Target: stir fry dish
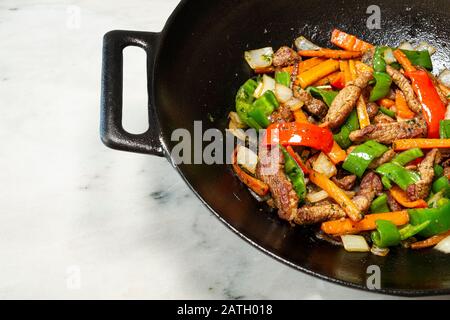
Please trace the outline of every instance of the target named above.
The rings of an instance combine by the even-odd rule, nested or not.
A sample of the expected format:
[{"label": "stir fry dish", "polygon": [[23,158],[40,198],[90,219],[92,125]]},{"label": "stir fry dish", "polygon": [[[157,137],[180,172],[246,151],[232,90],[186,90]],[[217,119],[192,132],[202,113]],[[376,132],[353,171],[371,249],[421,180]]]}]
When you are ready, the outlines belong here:
[{"label": "stir fry dish", "polygon": [[[259,201],[264,201],[278,212],[279,217],[293,225],[306,225],[317,226],[317,236],[332,243],[342,245],[347,251],[368,252],[385,256],[391,247],[399,246],[412,249],[434,248],[450,253],[450,70],[433,70],[432,55],[437,51],[430,44],[403,42],[397,47],[369,43],[335,28],[331,36],[331,42],[336,48],[322,48],[302,36],[295,40],[295,48],[284,46],[275,51],[270,47],[245,52],[244,58],[254,72],[254,76],[246,81],[237,92],[234,111],[229,114],[229,130],[242,141],[233,154],[232,165],[235,174]],[[256,142],[257,150],[250,148],[247,129],[255,129],[265,134]]]}]

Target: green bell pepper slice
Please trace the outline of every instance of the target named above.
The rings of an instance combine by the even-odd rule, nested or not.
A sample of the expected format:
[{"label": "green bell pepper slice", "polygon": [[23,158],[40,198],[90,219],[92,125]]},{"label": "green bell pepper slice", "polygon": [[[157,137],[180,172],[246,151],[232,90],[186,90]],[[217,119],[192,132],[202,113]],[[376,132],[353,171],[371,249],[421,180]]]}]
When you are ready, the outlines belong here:
[{"label": "green bell pepper slice", "polygon": [[327,105],[329,108],[338,94],[338,92],[336,91],[329,90],[325,90],[318,88],[314,87],[310,87],[306,89],[310,94],[317,98],[321,98]]},{"label": "green bell pepper slice", "polygon": [[280,147],[284,157],[285,163],[284,167],[285,173],[291,182],[294,190],[298,196],[301,204],[304,200],[307,192],[304,174],[303,171],[297,163],[287,151],[284,147],[280,145]]},{"label": "green bell pepper slice", "polygon": [[387,248],[385,247],[395,246],[399,244],[401,240],[401,236],[398,230],[396,225],[389,221],[385,220],[377,220],[376,222],[377,230],[373,231],[371,235],[372,242],[377,246],[381,248]]},{"label": "green bell pepper slice", "polygon": [[256,81],[252,79],[249,79],[241,86],[236,95],[236,111],[241,121],[248,125],[249,127],[257,129],[262,129],[261,125],[258,124],[248,113],[252,110],[252,106],[254,99],[253,95],[258,85]]},{"label": "green bell pepper slice", "polygon": [[430,222],[428,226],[418,233],[420,236],[427,237],[431,237],[440,233],[447,232],[450,228],[450,201],[444,201],[444,203],[441,202],[442,205],[436,208],[422,209],[409,209],[408,211],[410,218],[410,223],[415,226],[420,225],[428,220]]},{"label": "green bell pepper slice", "polygon": [[392,181],[399,186],[402,190],[406,190],[410,185],[414,184],[420,180],[420,176],[417,173],[410,171],[395,163],[386,163],[377,168],[376,171],[378,173]]},{"label": "green bell pepper slice", "polygon": [[373,60],[373,67],[375,72],[386,72],[386,63],[384,59],[384,55],[385,51],[390,47],[382,46],[377,46],[374,53]]},{"label": "green bell pepper slice", "polygon": [[369,140],[363,144],[356,147],[347,157],[342,166],[343,169],[356,175],[361,178],[369,166],[371,162],[377,158],[382,156],[388,149],[387,147],[373,140]]},{"label": "green bell pepper slice", "polygon": [[388,198],[386,194],[383,194],[374,200],[373,201],[370,208],[371,213],[384,213],[392,211],[388,208],[387,201]]},{"label": "green bell pepper slice", "polygon": [[383,176],[381,180],[382,183],[385,189],[390,190],[392,188],[392,184],[390,180],[387,176]]},{"label": "green bell pepper slice", "polygon": [[287,87],[290,87],[291,80],[290,78],[290,74],[287,72],[276,72],[275,75],[275,81],[278,83]]},{"label": "green bell pepper slice", "polygon": [[436,178],[439,178],[443,176],[444,172],[444,168],[440,165],[436,164],[434,167],[434,173]]},{"label": "green bell pepper slice", "polygon": [[428,50],[419,51],[401,50],[411,62],[414,65],[423,67],[432,72],[433,66],[430,54],[429,54]]},{"label": "green bell pepper slice", "polygon": [[403,152],[397,155],[392,161],[392,163],[395,163],[401,166],[404,166],[413,161],[419,158],[425,156],[420,148],[414,148]]},{"label": "green bell pepper slice", "polygon": [[396,114],[395,112],[384,107],[380,107],[379,110],[379,111],[388,116],[395,119]]},{"label": "green bell pepper slice", "polygon": [[374,72],[374,77],[376,81],[376,85],[375,86],[372,90],[369,99],[372,102],[377,101],[385,97],[389,94],[392,83],[392,78],[385,72]]},{"label": "green bell pepper slice", "polygon": [[450,137],[450,120],[441,120],[440,123],[440,138],[443,139],[449,139]]},{"label": "green bell pepper slice", "polygon": [[432,184],[432,189],[433,193],[437,193],[443,190],[445,198],[446,197],[450,197],[450,184],[449,179],[445,176],[443,176],[439,178]]},{"label": "green bell pepper slice", "polygon": [[359,121],[356,110],[353,110],[350,114],[343,126],[341,128],[340,132],[334,135],[334,140],[338,143],[341,148],[345,149],[349,148],[352,144],[352,142],[349,137],[350,133],[359,129],[360,128]]}]

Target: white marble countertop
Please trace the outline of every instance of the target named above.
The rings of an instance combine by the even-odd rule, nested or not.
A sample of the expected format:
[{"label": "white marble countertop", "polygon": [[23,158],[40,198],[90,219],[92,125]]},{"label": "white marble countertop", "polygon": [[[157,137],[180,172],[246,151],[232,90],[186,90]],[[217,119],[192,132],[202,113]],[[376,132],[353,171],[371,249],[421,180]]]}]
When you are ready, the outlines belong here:
[{"label": "white marble countertop", "polygon": [[98,130],[102,36],[109,30],[120,29],[159,31],[178,0],[130,0],[126,1],[74,0],[21,0],[2,0],[0,4],[0,38],[2,42],[0,53],[0,138],[2,142],[0,155],[0,298],[130,298],[205,299],[228,298],[278,299],[287,298],[310,299],[335,298],[355,299],[384,297],[334,285],[300,273],[271,259],[240,239],[223,225],[199,202],[165,159],[112,151],[101,145]]}]

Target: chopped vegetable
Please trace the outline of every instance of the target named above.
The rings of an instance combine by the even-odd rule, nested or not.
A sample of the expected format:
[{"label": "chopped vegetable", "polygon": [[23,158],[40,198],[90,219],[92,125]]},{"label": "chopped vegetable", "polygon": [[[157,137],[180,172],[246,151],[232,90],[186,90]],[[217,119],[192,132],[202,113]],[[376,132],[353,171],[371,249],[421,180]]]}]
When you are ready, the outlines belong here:
[{"label": "chopped vegetable", "polygon": [[445,204],[437,208],[423,209],[412,209],[408,210],[410,217],[412,225],[419,225],[426,221],[430,221],[430,225],[418,234],[424,237],[430,237],[441,233],[446,232],[450,229],[450,201]]},{"label": "chopped vegetable", "polygon": [[385,97],[389,94],[391,85],[392,83],[392,79],[387,73],[383,72],[376,72],[375,71],[374,76],[376,82],[375,86],[371,92],[369,100],[372,102],[379,100]]},{"label": "chopped vegetable", "polygon": [[444,239],[442,240],[433,248],[444,253],[449,254],[450,252],[450,235],[449,235]]},{"label": "chopped vegetable", "polygon": [[345,84],[353,80],[352,75],[350,68],[349,63],[348,61],[340,61],[339,63],[340,71],[344,74]]},{"label": "chopped vegetable", "polygon": [[320,127],[309,123],[299,123],[294,122],[290,123],[277,123],[273,124],[267,128],[264,142],[267,145],[275,145],[279,144],[284,145],[288,145],[305,146],[317,149],[322,151],[325,153],[329,153],[333,146],[333,137],[331,132],[329,129]]},{"label": "chopped vegetable", "polygon": [[272,47],[265,47],[267,48],[255,49],[257,50],[246,51],[244,55],[245,59],[252,69],[259,69],[269,67],[272,65],[274,52]]},{"label": "chopped vegetable", "polygon": [[417,148],[413,148],[403,152],[397,155],[392,161],[392,162],[397,164],[401,166],[404,166],[418,158],[423,157],[424,155],[421,149]]},{"label": "chopped vegetable", "polygon": [[402,190],[406,190],[409,186],[418,182],[420,178],[418,174],[414,172],[408,170],[397,164],[393,163],[386,163],[377,168],[376,171],[377,173],[387,177],[391,181],[397,184]]},{"label": "chopped vegetable", "polygon": [[440,138],[443,139],[449,139],[450,137],[450,120],[441,120],[440,123]]},{"label": "chopped vegetable", "polygon": [[318,50],[322,48],[313,43],[309,40],[304,37],[305,36],[301,36],[295,40],[295,45],[298,51],[299,50]]},{"label": "chopped vegetable", "polygon": [[337,165],[338,164],[341,162],[345,161],[346,157],[347,157],[347,153],[343,150],[341,148],[337,142],[334,142],[333,146],[331,151],[327,154],[330,159],[333,163]]},{"label": "chopped vegetable", "polygon": [[259,83],[254,92],[253,95],[255,98],[259,98],[268,91],[270,91],[275,92],[276,80],[269,76],[264,74],[262,77],[262,81],[260,82]]},{"label": "chopped vegetable", "polygon": [[357,114],[356,110],[353,110],[350,114],[344,125],[341,128],[340,132],[334,135],[334,138],[341,148],[345,149],[349,148],[352,144],[352,142],[349,138],[350,133],[360,128]]},{"label": "chopped vegetable", "polygon": [[399,187],[395,186],[390,189],[390,192],[392,196],[398,203],[404,207],[409,208],[427,208],[428,206],[427,202],[422,199],[414,201],[410,201],[405,191],[401,190]]},{"label": "chopped vegetable", "polygon": [[275,95],[272,91],[267,91],[259,98],[254,102],[250,110],[248,111],[248,115],[256,121],[261,127],[265,128],[271,124],[268,118],[279,105],[279,104]]},{"label": "chopped vegetable", "polygon": [[232,162],[234,171],[240,180],[259,196],[264,196],[268,194],[269,190],[269,186],[260,180],[259,180],[244,172],[236,162],[237,150],[234,151]]},{"label": "chopped vegetable", "polygon": [[393,111],[384,107],[380,107],[379,110],[379,111],[388,116],[394,119],[395,119],[395,117],[396,113]]},{"label": "chopped vegetable", "polygon": [[414,249],[422,249],[432,247],[436,245],[445,239],[450,236],[450,231],[437,235],[423,241],[416,242],[411,245],[411,248]]},{"label": "chopped vegetable", "polygon": [[448,177],[444,176],[442,176],[435,181],[432,186],[432,191],[435,193],[439,193],[437,192],[443,191],[445,196],[446,197],[450,198],[450,183]]},{"label": "chopped vegetable", "polygon": [[346,213],[353,221],[357,221],[361,219],[361,212],[356,206],[348,197],[342,189],[341,189],[328,178],[324,175],[313,171],[310,175],[311,182],[315,184],[319,187],[327,192],[330,196],[332,198],[339,204]]},{"label": "chopped vegetable", "polygon": [[306,197],[308,201],[312,203],[316,203],[324,200],[328,198],[329,196],[327,192],[323,190],[316,192],[309,192]]},{"label": "chopped vegetable", "polygon": [[383,58],[385,62],[386,63],[390,65],[396,62],[398,62],[397,61],[393,53],[393,50],[390,48],[388,47],[387,46],[385,51],[384,49]]},{"label": "chopped vegetable", "polygon": [[290,100],[293,96],[293,91],[288,87],[281,84],[277,83],[275,89],[275,95],[279,102],[284,103],[285,103]]},{"label": "chopped vegetable", "polygon": [[307,91],[311,94],[316,97],[320,97],[328,106],[331,106],[332,103],[338,94],[338,92],[330,90],[326,90],[320,89],[316,87],[308,87]]},{"label": "chopped vegetable", "polygon": [[329,178],[333,177],[337,174],[337,170],[334,164],[324,153],[320,153],[316,160],[314,162],[313,166],[313,170],[324,175]]},{"label": "chopped vegetable", "polygon": [[317,50],[304,50],[298,51],[298,55],[305,57],[318,57],[332,59],[340,60],[341,59],[352,59],[361,57],[362,53],[359,51],[348,51],[340,50],[324,49],[321,49]]},{"label": "chopped vegetable", "polygon": [[371,238],[374,244],[378,247],[384,248],[386,247],[395,246],[399,244],[401,240],[401,237],[396,225],[389,221],[385,220],[378,220],[375,222],[378,230],[371,232]]},{"label": "chopped vegetable", "polygon": [[384,58],[384,54],[388,48],[389,47],[381,46],[377,46],[374,53],[373,60],[373,68],[375,72],[386,72],[386,62]]},{"label": "chopped vegetable", "polygon": [[356,175],[361,178],[369,166],[372,161],[381,156],[389,149],[387,147],[374,141],[370,140],[365,143],[356,147],[348,156],[344,163],[343,162],[342,168]]},{"label": "chopped vegetable", "polygon": [[306,185],[303,171],[294,159],[283,146],[280,146],[284,157],[285,162],[284,169],[287,176],[291,182],[294,189],[299,198],[299,202],[303,202],[306,196],[307,191],[306,190]]},{"label": "chopped vegetable", "polygon": [[429,51],[427,50],[419,51],[401,50],[405,55],[411,63],[411,64],[415,66],[419,66],[428,69],[426,70],[431,70],[434,68],[433,67]]},{"label": "chopped vegetable", "polygon": [[399,46],[398,49],[405,50],[414,50],[414,49],[411,43],[407,41],[403,41]]},{"label": "chopped vegetable", "polygon": [[330,59],[323,62],[302,73],[299,73],[297,80],[302,88],[304,89],[315,82],[324,77],[338,70],[339,68],[339,62],[335,60]]},{"label": "chopped vegetable", "polygon": [[286,87],[290,87],[290,81],[291,83],[290,76],[291,78],[290,73],[284,71],[280,72],[276,72],[275,75],[275,81],[280,84]]},{"label": "chopped vegetable", "polygon": [[370,247],[368,246],[367,242],[363,236],[355,235],[342,235],[341,238],[345,250],[349,252],[368,252],[370,251]]},{"label": "chopped vegetable", "polygon": [[326,61],[325,59],[321,58],[310,58],[312,59],[305,60],[299,63],[298,66],[298,70],[299,74],[305,72],[314,67]]},{"label": "chopped vegetable", "polygon": [[370,231],[376,229],[376,220],[386,220],[391,222],[398,226],[406,225],[409,221],[409,216],[407,211],[398,211],[396,212],[383,213],[375,214],[371,214],[367,215],[360,221],[355,222],[350,219],[346,219],[324,222],[321,226],[321,230],[326,233],[332,235],[339,235],[352,234],[366,231]]},{"label": "chopped vegetable", "polygon": [[412,81],[412,86],[422,105],[423,113],[428,125],[428,138],[439,138],[439,122],[445,118],[446,107],[441,100],[432,80],[426,71],[419,70],[409,72],[406,74]]},{"label": "chopped vegetable", "polygon": [[263,128],[249,115],[249,111],[253,108],[252,104],[254,100],[253,95],[258,85],[256,81],[250,79],[239,89],[236,98],[236,111],[241,121],[245,123],[250,127],[257,129]]},{"label": "chopped vegetable", "polygon": [[382,195],[378,197],[374,200],[373,201],[370,207],[370,212],[373,213],[384,213],[392,211],[388,208],[387,201],[388,198],[386,194],[382,194]]},{"label": "chopped vegetable", "polygon": [[258,156],[251,150],[247,148],[242,146],[238,146],[237,149],[237,164],[238,164],[249,172],[253,174],[255,174],[258,161]]},{"label": "chopped vegetable", "polygon": [[298,154],[295,152],[291,146],[287,146],[286,149],[286,150],[289,154],[297,163],[306,175],[310,173],[310,171],[304,163]]},{"label": "chopped vegetable", "polygon": [[417,47],[416,46],[415,51],[424,51],[424,50],[428,51],[430,55],[432,55],[437,51],[435,47],[434,47],[428,43],[424,41],[421,41]]},{"label": "chopped vegetable", "polygon": [[395,102],[394,101],[389,99],[384,98],[380,100],[379,99],[378,104],[381,106],[386,108],[390,108],[394,106],[395,106]]},{"label": "chopped vegetable", "polygon": [[393,147],[395,151],[407,150],[411,148],[429,149],[440,148],[450,148],[450,139],[402,139],[394,141]]},{"label": "chopped vegetable", "polygon": [[450,70],[448,69],[444,69],[440,74],[438,78],[442,85],[447,86],[445,87],[450,88]]},{"label": "chopped vegetable", "polygon": [[410,61],[406,56],[404,52],[399,49],[398,49],[393,52],[395,57],[397,60],[401,65],[406,72],[409,72],[416,71],[416,68],[412,65]]},{"label": "chopped vegetable", "polygon": [[385,189],[389,190],[393,187],[390,180],[387,176],[383,176],[381,180],[382,183]]},{"label": "chopped vegetable", "polygon": [[400,90],[396,90],[396,106],[397,116],[403,119],[411,119],[415,117],[415,112],[411,111],[408,105],[404,95],[402,91]]},{"label": "chopped vegetable", "polygon": [[436,164],[434,167],[434,171],[435,177],[439,178],[443,176],[444,172],[444,168],[440,165]]},{"label": "chopped vegetable", "polygon": [[[331,85],[335,88],[339,89],[343,89],[345,86],[345,74],[342,72],[336,72],[329,76],[330,82]],[[331,76],[336,75],[333,77]]]},{"label": "chopped vegetable", "polygon": [[374,47],[370,44],[364,41],[359,39],[353,35],[348,34],[340,30],[336,29],[334,29],[332,33],[331,40],[332,43],[337,46],[346,50],[351,51],[360,51],[364,52]]}]

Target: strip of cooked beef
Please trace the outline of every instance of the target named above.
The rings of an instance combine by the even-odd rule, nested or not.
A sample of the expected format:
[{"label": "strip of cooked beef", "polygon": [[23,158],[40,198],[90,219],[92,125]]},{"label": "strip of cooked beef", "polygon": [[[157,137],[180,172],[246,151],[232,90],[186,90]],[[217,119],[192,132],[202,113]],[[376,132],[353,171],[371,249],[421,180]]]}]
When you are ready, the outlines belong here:
[{"label": "strip of cooked beef", "polygon": [[341,126],[355,107],[358,100],[361,94],[363,89],[367,86],[369,81],[372,77],[372,73],[363,73],[354,81],[349,82],[339,93],[334,100],[329,109],[325,119],[331,129],[335,129]]},{"label": "strip of cooked beef", "polygon": [[332,180],[337,186],[344,190],[349,191],[353,189],[355,185],[356,179],[357,179],[356,175],[348,175],[341,178],[339,178],[333,177]]},{"label": "strip of cooked beef", "polygon": [[354,142],[361,143],[370,140],[374,140],[380,143],[386,144],[390,144],[399,139],[408,139],[412,138],[425,137],[427,133],[427,127],[426,123],[422,117],[418,117],[413,119],[401,122],[385,123],[373,125],[370,125],[361,130],[353,131],[350,135],[350,139]]},{"label": "strip of cooked beef", "polygon": [[389,162],[394,159],[395,155],[396,157],[396,153],[394,150],[390,149],[389,150],[385,152],[382,156],[374,160],[369,166],[370,169],[375,169],[384,164]]},{"label": "strip of cooked beef", "polygon": [[366,64],[370,66],[374,65],[373,64],[373,59],[375,51],[375,48],[371,48],[368,50],[366,50],[362,56],[361,61]]},{"label": "strip of cooked beef", "polygon": [[293,64],[301,59],[297,52],[291,48],[286,46],[284,46],[279,49],[278,49],[274,55],[273,60],[273,65],[276,67],[283,67],[288,66]]},{"label": "strip of cooked beef", "polygon": [[403,210],[403,208],[392,196],[388,191],[387,196],[387,203],[390,210],[394,212]]},{"label": "strip of cooked beef", "polygon": [[307,225],[319,223],[330,220],[337,220],[346,217],[345,211],[338,205],[327,200],[326,200],[313,205],[306,205],[298,209],[297,213],[293,220],[296,224],[303,225]]},{"label": "strip of cooked beef", "polygon": [[284,157],[279,147],[273,147],[269,149],[265,146],[261,144],[258,152],[260,160],[257,167],[257,177],[267,184],[269,185],[270,191],[275,205],[278,209],[278,213],[281,218],[291,222],[296,215],[299,199],[290,181],[284,172]]},{"label": "strip of cooked beef", "polygon": [[303,109],[309,113],[319,118],[323,118],[326,114],[328,110],[328,108],[325,103],[321,100],[314,98],[311,94],[297,86],[295,86],[294,89],[294,96],[302,102],[304,103]]},{"label": "strip of cooked beef", "polygon": [[289,107],[283,104],[281,105],[280,105],[276,111],[272,113],[270,117],[270,121],[273,123],[281,123],[290,122],[294,121],[294,117],[293,113]]},{"label": "strip of cooked beef", "polygon": [[386,69],[388,74],[391,76],[394,82],[401,90],[404,94],[407,102],[410,109],[416,113],[422,113],[422,108],[414,93],[413,89],[411,85],[405,76],[399,71],[388,65]]},{"label": "strip of cooked beef", "polygon": [[369,209],[372,202],[376,195],[382,192],[383,188],[381,181],[378,175],[373,172],[368,172],[363,178],[360,185],[360,189],[357,194],[352,200],[355,204],[362,212],[366,212]]},{"label": "strip of cooked beef", "polygon": [[390,123],[395,122],[395,120],[388,116],[382,113],[377,114],[373,120],[373,124],[377,124]]},{"label": "strip of cooked beef", "polygon": [[374,119],[376,115],[377,115],[379,111],[379,107],[376,103],[372,102],[368,102],[366,107],[370,120]]},{"label": "strip of cooked beef", "polygon": [[409,199],[413,201],[426,198],[429,195],[434,176],[434,166],[437,153],[439,149],[433,149],[428,153],[422,162],[418,165],[418,169],[420,176],[420,180],[416,183],[412,185],[407,188],[407,192]]}]

